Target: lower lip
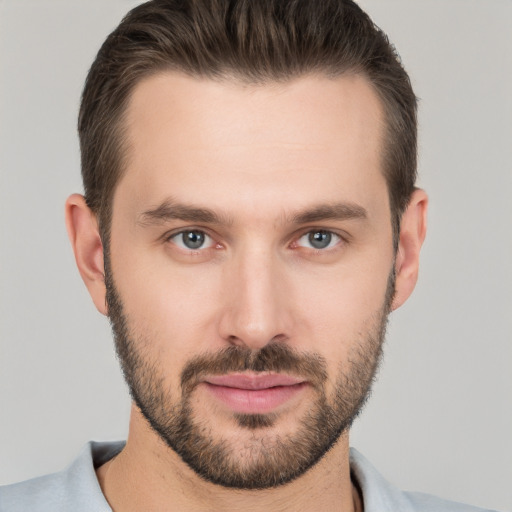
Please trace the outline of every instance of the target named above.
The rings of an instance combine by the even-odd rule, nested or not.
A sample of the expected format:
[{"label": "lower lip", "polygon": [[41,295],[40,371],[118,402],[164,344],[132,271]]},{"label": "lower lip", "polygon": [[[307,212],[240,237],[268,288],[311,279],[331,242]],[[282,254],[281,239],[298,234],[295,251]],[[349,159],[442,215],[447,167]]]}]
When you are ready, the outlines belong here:
[{"label": "lower lip", "polygon": [[214,385],[209,383],[204,383],[209,392],[235,412],[249,414],[263,414],[272,412],[277,408],[290,400],[304,390],[307,384],[303,382],[298,384],[286,386],[279,386],[256,390],[243,389],[223,386]]}]

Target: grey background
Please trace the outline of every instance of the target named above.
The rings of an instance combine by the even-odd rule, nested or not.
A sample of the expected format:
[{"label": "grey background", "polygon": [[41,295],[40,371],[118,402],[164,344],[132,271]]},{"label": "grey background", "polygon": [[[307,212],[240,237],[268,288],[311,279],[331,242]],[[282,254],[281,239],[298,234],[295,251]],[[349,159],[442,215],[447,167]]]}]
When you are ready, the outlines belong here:
[{"label": "grey background", "polygon": [[[512,199],[512,98],[512,2],[508,0],[365,0],[360,2],[397,45],[420,98],[420,183],[430,194],[429,231],[423,253],[421,277],[415,294],[404,307],[392,315],[384,364],[371,402],[353,429],[352,441],[395,485],[502,510],[512,510]],[[136,1],[118,0],[0,0],[0,483],[7,483],[63,468],[89,439],[117,439],[126,436],[129,400],[114,357],[108,322],[96,312],[76,271],[63,222],[63,203],[69,193],[80,190],[78,146],[75,127],[79,97],[86,72],[102,40]]]}]

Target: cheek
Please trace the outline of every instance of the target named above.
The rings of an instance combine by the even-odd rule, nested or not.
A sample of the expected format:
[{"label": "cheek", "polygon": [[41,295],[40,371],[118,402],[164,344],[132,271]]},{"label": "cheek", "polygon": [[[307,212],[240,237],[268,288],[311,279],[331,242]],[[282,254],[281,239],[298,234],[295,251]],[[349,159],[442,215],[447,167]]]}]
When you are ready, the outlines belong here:
[{"label": "cheek", "polygon": [[[337,368],[340,362],[346,359],[355,343],[364,343],[370,336],[378,332],[384,306],[389,273],[387,266],[381,265],[382,268],[363,267],[339,270],[331,275],[301,280],[301,286],[297,288],[297,303],[302,305],[297,309],[301,311],[301,330],[309,333],[309,345],[302,347],[306,350],[313,350],[322,354],[333,368]],[[299,331],[299,335],[304,343],[308,342]],[[313,339],[314,346],[311,345]]]},{"label": "cheek", "polygon": [[114,277],[131,330],[140,337],[151,341],[151,351],[158,351],[160,357],[173,360],[184,359],[208,348],[208,342],[212,340],[215,323],[215,308],[219,302],[216,292],[220,287],[219,273],[214,267],[207,269],[200,265],[182,267],[171,264],[165,254],[149,257],[144,251],[133,248],[129,255],[120,258],[122,251],[112,255],[112,262]]}]

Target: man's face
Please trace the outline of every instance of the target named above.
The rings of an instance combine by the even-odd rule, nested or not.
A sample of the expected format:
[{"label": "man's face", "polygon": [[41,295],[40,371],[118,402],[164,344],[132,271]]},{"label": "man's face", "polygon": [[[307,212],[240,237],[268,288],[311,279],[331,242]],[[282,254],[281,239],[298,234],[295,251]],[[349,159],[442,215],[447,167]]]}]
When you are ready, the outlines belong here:
[{"label": "man's face", "polygon": [[215,82],[169,73],[152,77],[137,85],[127,112],[128,157],[125,173],[115,191],[107,277],[109,309],[120,357],[134,400],[155,431],[200,475],[222,485],[244,488],[264,488],[291,480],[316,463],[348,427],[367,396],[378,361],[393,289],[393,250],[388,194],[381,168],[383,113],[375,93],[362,77],[348,76],[335,79],[308,76],[282,85],[244,86],[231,81]]}]

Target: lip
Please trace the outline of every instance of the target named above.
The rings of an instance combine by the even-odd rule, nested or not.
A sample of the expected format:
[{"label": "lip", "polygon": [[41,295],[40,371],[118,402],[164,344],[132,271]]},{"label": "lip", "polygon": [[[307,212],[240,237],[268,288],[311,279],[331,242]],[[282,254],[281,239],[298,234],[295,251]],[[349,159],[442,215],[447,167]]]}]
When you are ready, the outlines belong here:
[{"label": "lip", "polygon": [[256,374],[245,373],[241,374],[229,374],[225,375],[208,377],[205,381],[210,384],[225,387],[249,390],[259,390],[282,386],[292,386],[304,382],[304,379],[302,379],[283,374]]},{"label": "lip", "polygon": [[220,401],[234,412],[248,414],[264,414],[272,412],[280,406],[289,401],[298,394],[308,385],[304,379],[281,374],[267,374],[261,375],[244,373],[207,377],[203,383],[212,396]]}]

